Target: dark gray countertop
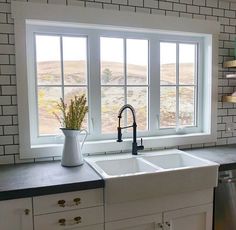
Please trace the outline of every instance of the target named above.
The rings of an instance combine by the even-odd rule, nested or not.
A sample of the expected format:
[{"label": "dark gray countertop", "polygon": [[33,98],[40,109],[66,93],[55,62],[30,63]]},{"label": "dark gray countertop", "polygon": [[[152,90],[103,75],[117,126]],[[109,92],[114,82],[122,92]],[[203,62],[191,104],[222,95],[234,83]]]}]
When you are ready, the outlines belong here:
[{"label": "dark gray countertop", "polygon": [[0,200],[12,199],[19,198],[43,195],[51,194],[74,191],[104,187],[104,182],[102,178],[86,163],[84,165],[76,167],[62,167],[59,161],[55,162],[45,162],[30,164],[8,165],[0,166]]},{"label": "dark gray countertop", "polygon": [[198,149],[184,150],[184,151],[199,157],[204,158],[208,160],[213,161],[220,164],[219,170],[221,171],[226,170],[236,169],[236,144],[232,145],[220,146],[214,147],[202,148]]},{"label": "dark gray countertop", "polygon": [[[0,166],[0,200],[28,197],[51,194],[74,191],[89,189],[101,188],[104,187],[104,181],[86,162],[83,166],[69,168],[65,167],[62,167],[59,161],[55,162],[32,163],[15,165],[6,165]],[[215,162],[220,164],[220,171],[225,170],[236,169],[236,145],[228,145],[224,146],[220,146],[206,148],[183,150],[189,153]]]}]

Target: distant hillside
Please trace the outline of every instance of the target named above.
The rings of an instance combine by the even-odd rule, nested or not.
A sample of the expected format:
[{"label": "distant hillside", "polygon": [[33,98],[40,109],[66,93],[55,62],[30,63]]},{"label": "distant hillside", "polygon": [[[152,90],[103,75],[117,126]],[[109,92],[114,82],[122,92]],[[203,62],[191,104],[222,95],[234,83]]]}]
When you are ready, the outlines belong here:
[{"label": "distant hillside", "polygon": [[[56,103],[58,102],[59,92],[57,87],[42,87],[39,91],[39,97],[40,133],[45,134],[57,133],[59,125],[53,113],[57,111]],[[113,132],[116,130],[117,122],[117,113],[122,105],[124,104],[124,91],[123,87],[103,87],[101,92],[102,114],[102,128],[103,132]],[[128,94],[128,103],[132,104],[136,110],[138,125],[138,130],[145,130],[147,126],[147,104],[148,92],[147,87],[129,87],[127,92]],[[173,124],[175,125],[176,108],[175,101],[175,87],[162,87],[161,92],[161,125],[163,126]],[[61,68],[59,62],[40,62],[37,67],[39,84],[51,85],[61,84]],[[64,64],[64,77],[67,84],[81,84],[86,83],[86,74],[87,68],[85,62],[81,61],[66,61]],[[121,63],[109,62],[103,62],[101,69],[102,69],[102,84],[124,84],[124,68]],[[180,90],[181,104],[181,112],[182,124],[191,124],[194,116],[194,109],[193,105],[194,101],[194,87],[182,87]],[[128,84],[146,84],[147,70],[145,66],[133,65],[128,65],[127,69],[128,73]],[[176,69],[174,64],[166,64],[161,66],[161,84],[175,84],[175,73]],[[180,79],[182,84],[193,84],[193,68],[192,64],[182,64],[180,67]],[[73,96],[81,93],[81,88],[71,87],[70,90],[66,92],[65,98],[67,100]]]},{"label": "distant hillside", "polygon": [[[60,62],[48,61],[50,62],[42,62],[38,63],[37,69],[38,73],[38,79],[39,83],[46,84],[51,84],[56,82],[60,82],[61,70],[60,66]],[[85,74],[87,70],[86,65],[84,61],[64,61],[64,75],[67,80],[67,84],[73,83],[77,84],[84,83]],[[110,78],[108,79],[110,84],[124,81],[123,80],[124,70],[124,66],[120,63],[112,62],[103,62],[101,70],[109,69],[111,72]],[[143,84],[144,80],[147,75],[147,70],[145,66],[135,65],[131,64],[127,66],[128,75],[129,79],[133,82],[140,83],[138,84]],[[167,84],[174,83],[175,75],[175,64],[165,64],[161,66],[162,84]],[[189,63],[184,64],[180,65],[180,75],[182,83],[188,84],[192,84],[193,69],[193,65]]]}]

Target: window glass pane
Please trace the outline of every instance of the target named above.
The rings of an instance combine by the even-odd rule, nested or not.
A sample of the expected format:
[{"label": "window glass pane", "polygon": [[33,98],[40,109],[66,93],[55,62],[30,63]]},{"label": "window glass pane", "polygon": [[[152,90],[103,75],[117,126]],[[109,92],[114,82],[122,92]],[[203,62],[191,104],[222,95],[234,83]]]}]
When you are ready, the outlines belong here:
[{"label": "window glass pane", "polygon": [[[74,98],[75,96],[79,96],[83,94],[85,94],[87,99],[87,106],[88,104],[87,87],[65,87],[64,90],[64,95],[65,101],[66,103],[70,103],[70,100]],[[82,128],[88,129],[88,113],[87,113],[84,119],[82,126]]]},{"label": "window glass pane", "polygon": [[179,47],[179,63],[180,61],[179,68],[179,84],[194,84],[195,80],[195,55],[196,45],[194,44],[180,44]]},{"label": "window glass pane", "polygon": [[180,109],[179,116],[179,124],[182,125],[187,126],[191,126],[195,125],[195,96],[194,98],[195,92],[195,87],[179,87],[179,111]]},{"label": "window glass pane", "polygon": [[100,40],[100,46],[101,68],[101,84],[108,85],[120,85],[124,84],[124,40],[119,38],[115,38],[101,37]]},{"label": "window glass pane", "polygon": [[[148,129],[148,91],[147,87],[128,87],[127,92],[127,102],[132,105],[135,109],[136,115],[136,120],[138,128],[138,130],[144,131]],[[131,113],[130,113],[128,113],[128,124],[131,124],[132,126],[133,118]]]},{"label": "window glass pane", "polygon": [[124,104],[124,88],[122,87],[102,87],[101,90],[101,100],[102,106],[101,110],[102,116],[101,114],[102,123],[101,125],[102,129],[102,133],[115,133],[117,132],[118,120],[118,113],[120,109]]},{"label": "window glass pane", "polygon": [[131,39],[127,39],[127,44],[126,42],[127,50],[127,83],[133,85],[144,85],[148,83],[148,40]]},{"label": "window glass pane", "polygon": [[167,85],[176,84],[176,43],[172,43],[162,42],[160,44],[160,73],[161,85]]},{"label": "window glass pane", "polygon": [[58,36],[36,35],[35,40],[36,38],[36,53],[37,75],[37,81],[39,85],[56,85],[61,84],[61,68],[60,47],[60,37]]},{"label": "window glass pane", "polygon": [[86,84],[87,82],[87,39],[84,37],[63,37],[63,54],[64,76],[64,84],[68,85],[81,84]]},{"label": "window glass pane", "polygon": [[39,135],[46,135],[51,134],[55,135],[60,133],[60,125],[58,121],[55,117],[54,113],[59,113],[59,111],[57,107],[57,103],[58,103],[61,96],[61,88],[59,87],[38,87],[38,115],[39,131]]},{"label": "window glass pane", "polygon": [[160,96],[160,127],[162,128],[166,128],[176,126],[176,87],[161,87]]}]

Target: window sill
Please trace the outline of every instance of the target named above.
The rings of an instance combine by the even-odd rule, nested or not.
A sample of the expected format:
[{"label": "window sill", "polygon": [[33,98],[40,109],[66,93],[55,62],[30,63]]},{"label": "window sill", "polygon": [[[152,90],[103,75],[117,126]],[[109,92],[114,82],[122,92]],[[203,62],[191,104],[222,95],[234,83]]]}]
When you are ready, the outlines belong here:
[{"label": "window sill", "polygon": [[[173,147],[181,145],[185,145],[194,144],[214,142],[217,140],[216,134],[202,133],[195,133],[193,134],[169,135],[163,136],[143,137],[143,144],[146,149],[158,148],[169,147]],[[109,152],[124,152],[131,151],[132,142],[132,138],[126,138],[123,142],[119,143],[114,140],[89,141],[86,142],[83,150],[84,154],[93,154]],[[36,158],[44,157],[61,156],[62,149],[64,144],[44,144],[40,145],[33,145],[29,148],[21,147],[21,158],[32,158],[33,155]],[[141,140],[138,138],[138,142]]]}]

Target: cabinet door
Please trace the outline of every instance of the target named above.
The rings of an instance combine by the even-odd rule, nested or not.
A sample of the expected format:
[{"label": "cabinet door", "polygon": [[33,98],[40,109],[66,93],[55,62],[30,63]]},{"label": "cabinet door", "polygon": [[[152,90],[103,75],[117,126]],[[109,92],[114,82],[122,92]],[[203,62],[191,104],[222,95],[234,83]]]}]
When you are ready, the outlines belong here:
[{"label": "cabinet door", "polygon": [[128,219],[117,221],[105,223],[105,230],[162,230],[161,225],[162,227],[162,214],[155,214],[157,215],[152,215],[139,217]]},{"label": "cabinet door", "polygon": [[212,214],[213,206],[211,205],[202,205],[204,206],[200,206],[182,209],[174,211],[166,212],[164,214],[164,224],[165,230],[183,230],[187,229],[196,230],[212,230]]},{"label": "cabinet door", "polygon": [[31,198],[27,198],[25,199],[18,199],[12,200],[0,201],[0,229],[9,230],[33,230],[33,226],[32,207],[32,200]]}]

